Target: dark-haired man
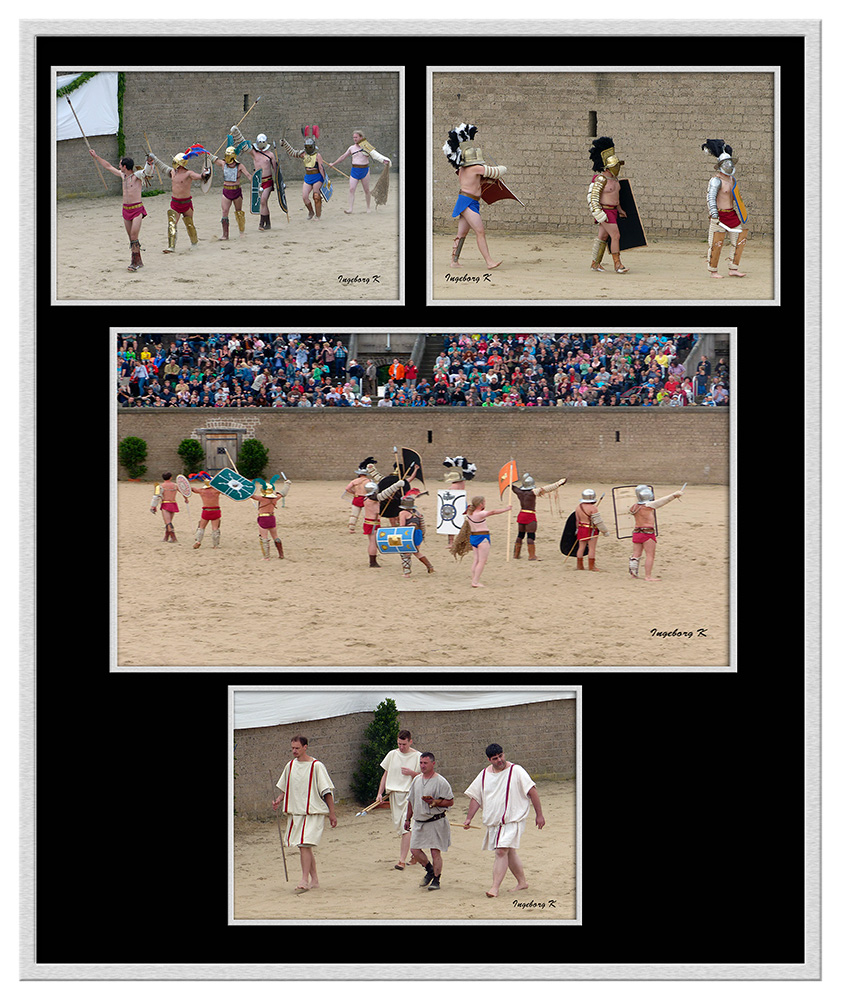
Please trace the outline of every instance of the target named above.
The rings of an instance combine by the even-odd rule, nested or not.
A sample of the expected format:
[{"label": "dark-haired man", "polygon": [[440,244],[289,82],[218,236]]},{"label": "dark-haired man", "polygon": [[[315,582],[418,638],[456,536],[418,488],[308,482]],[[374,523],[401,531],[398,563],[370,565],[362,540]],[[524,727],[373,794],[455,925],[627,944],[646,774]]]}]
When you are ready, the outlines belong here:
[{"label": "dark-haired man", "polygon": [[491,743],[485,751],[489,764],[474,780],[465,792],[471,799],[463,829],[469,829],[472,818],[481,806],[485,834],[482,849],[495,851],[491,889],[486,891],[487,897],[497,897],[506,872],[510,869],[516,880],[515,890],[520,891],[529,888],[518,852],[530,806],[534,806],[537,828],[542,829],[546,823],[534,781],[523,767],[506,761],[503,749],[498,743]]},{"label": "dark-haired man", "polygon": [[[419,887],[431,890],[440,890],[440,881],[443,865],[442,853],[447,851],[451,841],[450,826],[446,811],[454,804],[452,788],[447,780],[437,773],[434,753],[425,752],[420,755],[420,774],[414,778],[410,787],[406,821],[404,827],[407,831],[411,830],[411,851],[416,861],[424,866],[425,874]],[[431,861],[423,849],[430,849]]]}]

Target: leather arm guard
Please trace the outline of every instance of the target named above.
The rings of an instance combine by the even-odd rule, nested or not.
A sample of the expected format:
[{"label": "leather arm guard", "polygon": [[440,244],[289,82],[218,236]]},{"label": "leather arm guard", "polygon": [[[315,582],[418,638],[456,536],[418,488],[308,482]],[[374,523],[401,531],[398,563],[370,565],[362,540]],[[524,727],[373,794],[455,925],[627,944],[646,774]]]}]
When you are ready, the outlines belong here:
[{"label": "leather arm guard", "polygon": [[359,145],[369,156],[378,162],[382,163],[391,162],[371,145],[367,140],[363,140]]},{"label": "leather arm guard", "polygon": [[606,526],[603,518],[599,510],[595,511],[591,517],[591,524],[597,528],[600,533],[609,536],[609,532]]},{"label": "leather arm guard", "polygon": [[707,203],[710,215],[716,221],[719,215],[716,201],[718,192],[721,186],[721,182],[720,178],[713,176],[709,182],[707,192]]},{"label": "leather arm guard", "polygon": [[565,484],[567,478],[560,478],[557,482],[540,488],[539,492],[538,490],[539,495],[543,495],[547,493],[553,492]]},{"label": "leather arm guard", "polygon": [[281,145],[290,157],[296,158],[300,158],[304,156],[304,150],[295,150],[286,139],[281,139]]},{"label": "leather arm guard", "polygon": [[600,174],[590,185],[588,191],[588,207],[595,220],[600,223],[607,221],[607,216],[601,207],[600,202],[600,194],[606,182],[606,178]]},{"label": "leather arm guard", "polygon": [[171,177],[173,172],[173,168],[169,165],[165,163],[155,154],[150,154],[154,157],[155,164],[166,176]]},{"label": "leather arm guard", "polygon": [[654,509],[661,507],[677,498],[678,496],[678,491],[665,497],[646,502],[645,506]]},{"label": "leather arm guard", "polygon": [[401,479],[391,485],[381,492],[377,494],[377,499],[381,501],[388,500],[397,493],[398,493],[401,488],[407,484]]},{"label": "leather arm guard", "polygon": [[507,171],[507,167],[503,166],[491,166],[485,165],[483,176],[490,180],[495,180],[501,178]]}]

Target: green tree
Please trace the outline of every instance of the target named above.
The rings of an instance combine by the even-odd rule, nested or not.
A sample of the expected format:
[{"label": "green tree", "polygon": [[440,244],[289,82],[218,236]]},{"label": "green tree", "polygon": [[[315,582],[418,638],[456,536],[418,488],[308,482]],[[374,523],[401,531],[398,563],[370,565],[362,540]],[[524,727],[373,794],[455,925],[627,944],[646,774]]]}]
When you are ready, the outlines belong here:
[{"label": "green tree", "polygon": [[351,788],[357,802],[367,805],[373,802],[376,798],[382,774],[380,763],[387,753],[397,746],[397,735],[399,731],[399,714],[394,699],[386,698],[375,710],[373,719],[364,732],[364,740],[360,754],[359,768],[353,775]]},{"label": "green tree", "polygon": [[268,463],[268,450],[258,439],[249,439],[244,441],[238,455],[238,472],[247,479],[254,479],[262,475],[263,471]]},{"label": "green tree", "polygon": [[204,449],[199,441],[194,438],[183,439],[178,448],[177,452],[183,463],[183,468],[184,474],[188,476],[201,470],[204,463],[205,456]]},{"label": "green tree", "polygon": [[125,468],[130,479],[140,479],[147,471],[147,466],[144,464],[147,456],[147,445],[144,439],[129,436],[119,441],[119,462]]}]

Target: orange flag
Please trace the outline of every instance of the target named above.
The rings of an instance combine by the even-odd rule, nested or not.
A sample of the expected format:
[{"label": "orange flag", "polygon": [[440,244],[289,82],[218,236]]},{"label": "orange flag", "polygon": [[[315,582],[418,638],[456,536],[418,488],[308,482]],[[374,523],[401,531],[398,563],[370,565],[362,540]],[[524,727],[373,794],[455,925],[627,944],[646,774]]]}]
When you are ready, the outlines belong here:
[{"label": "orange flag", "polygon": [[499,473],[499,481],[500,497],[502,498],[505,488],[510,486],[517,481],[518,477],[517,469],[515,461],[513,459],[503,467]]}]

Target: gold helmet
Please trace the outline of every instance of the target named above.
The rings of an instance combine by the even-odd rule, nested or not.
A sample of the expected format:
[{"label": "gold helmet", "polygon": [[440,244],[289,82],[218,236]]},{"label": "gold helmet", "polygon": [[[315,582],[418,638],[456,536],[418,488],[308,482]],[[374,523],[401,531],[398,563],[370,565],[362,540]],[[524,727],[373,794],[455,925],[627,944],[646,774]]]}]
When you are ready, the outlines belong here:
[{"label": "gold helmet", "polygon": [[180,167],[186,167],[186,161],[184,156],[182,153],[175,154],[172,159],[172,166],[176,169]]},{"label": "gold helmet", "polygon": [[483,157],[482,148],[470,143],[461,146],[462,158],[460,166],[464,167],[487,164]]},{"label": "gold helmet", "polygon": [[236,146],[230,146],[225,149],[224,157],[226,164],[231,165],[237,163],[236,150]]},{"label": "gold helmet", "polygon": [[619,160],[615,153],[614,140],[609,137],[598,137],[590,148],[589,155],[595,171],[599,173],[607,171],[618,177],[621,167],[626,161]]}]

